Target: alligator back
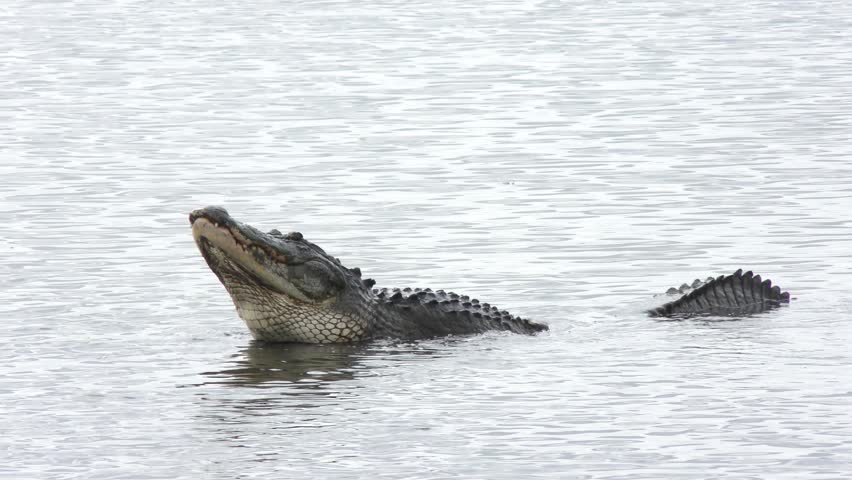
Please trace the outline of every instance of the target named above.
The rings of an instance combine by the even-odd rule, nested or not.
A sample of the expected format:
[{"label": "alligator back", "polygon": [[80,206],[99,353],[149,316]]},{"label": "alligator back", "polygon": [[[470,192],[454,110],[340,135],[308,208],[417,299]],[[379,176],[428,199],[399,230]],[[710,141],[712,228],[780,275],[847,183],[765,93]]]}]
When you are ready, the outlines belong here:
[{"label": "alligator back", "polygon": [[433,291],[428,288],[400,288],[389,289],[373,289],[376,301],[375,323],[373,336],[377,338],[385,337],[411,339],[480,333],[492,330],[502,330],[522,334],[533,334],[549,329],[546,325],[518,317],[487,303],[482,303],[467,296],[441,290]]},{"label": "alligator back", "polygon": [[774,308],[785,303],[789,303],[790,297],[789,292],[782,292],[778,286],[773,286],[770,280],[762,280],[760,275],[754,275],[750,270],[744,274],[741,269],[730,275],[723,275],[709,281],[677,299],[649,311],[648,314],[655,317],[684,317],[700,315],[735,316],[757,313]]}]

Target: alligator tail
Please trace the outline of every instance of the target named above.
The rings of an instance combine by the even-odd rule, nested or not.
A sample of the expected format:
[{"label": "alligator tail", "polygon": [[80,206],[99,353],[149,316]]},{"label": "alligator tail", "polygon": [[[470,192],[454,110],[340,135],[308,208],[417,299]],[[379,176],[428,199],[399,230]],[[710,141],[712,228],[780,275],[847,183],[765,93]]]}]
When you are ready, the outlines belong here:
[{"label": "alligator tail", "polygon": [[773,286],[769,279],[762,280],[760,275],[754,275],[750,270],[744,274],[741,269],[730,275],[723,275],[713,279],[678,299],[648,311],[649,316],[660,317],[683,317],[701,315],[739,316],[761,312],[789,302],[790,296],[788,292],[782,292],[778,286]]}]

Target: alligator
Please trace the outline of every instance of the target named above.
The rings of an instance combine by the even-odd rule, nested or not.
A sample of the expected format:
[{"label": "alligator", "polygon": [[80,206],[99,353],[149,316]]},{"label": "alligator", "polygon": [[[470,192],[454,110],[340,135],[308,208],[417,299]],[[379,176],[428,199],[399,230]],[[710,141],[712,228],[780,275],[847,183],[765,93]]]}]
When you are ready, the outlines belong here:
[{"label": "alligator", "polygon": [[[233,219],[224,208],[212,206],[192,211],[189,216],[194,239],[204,259],[230,295],[238,313],[256,340],[268,342],[320,343],[346,343],[388,338],[406,341],[452,335],[474,334],[497,330],[532,335],[549,329],[547,325],[519,317],[488,303],[451,292],[426,288],[374,288],[376,281],[363,277],[360,268],[348,268],[297,232],[283,234],[276,229],[266,233]],[[789,302],[789,294],[758,275],[739,270],[732,274],[697,282],[672,293],[680,293],[679,297],[646,313],[656,317],[679,318],[701,315],[742,316],[764,311]]]}]

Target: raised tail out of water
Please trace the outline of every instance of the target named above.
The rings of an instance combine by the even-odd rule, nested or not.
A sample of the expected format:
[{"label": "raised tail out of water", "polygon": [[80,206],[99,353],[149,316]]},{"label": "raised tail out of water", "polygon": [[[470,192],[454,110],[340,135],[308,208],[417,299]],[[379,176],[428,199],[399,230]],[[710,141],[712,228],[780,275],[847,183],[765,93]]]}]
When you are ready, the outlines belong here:
[{"label": "raised tail out of water", "polygon": [[770,279],[765,280],[749,271],[744,274],[741,269],[730,275],[711,278],[704,282],[695,282],[694,287],[675,300],[648,311],[649,315],[657,317],[684,317],[704,315],[725,316],[740,316],[762,312],[790,302],[789,292],[782,292],[779,286],[773,286]]}]

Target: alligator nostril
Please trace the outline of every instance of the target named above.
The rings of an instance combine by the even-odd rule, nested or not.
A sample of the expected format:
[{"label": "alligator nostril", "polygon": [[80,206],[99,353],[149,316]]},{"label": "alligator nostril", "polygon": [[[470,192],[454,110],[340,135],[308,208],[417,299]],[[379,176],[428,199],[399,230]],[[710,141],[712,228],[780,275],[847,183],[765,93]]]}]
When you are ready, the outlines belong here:
[{"label": "alligator nostril", "polygon": [[286,239],[295,241],[299,241],[303,240],[303,235],[299,232],[291,232],[286,235]]},{"label": "alligator nostril", "polygon": [[190,224],[193,224],[195,221],[204,216],[203,213],[203,209],[196,209],[189,213],[189,218]]}]

